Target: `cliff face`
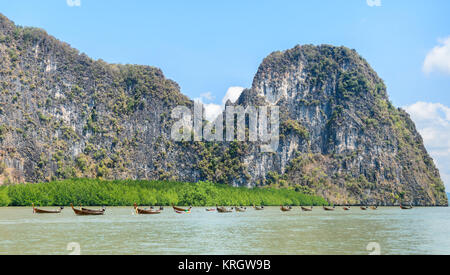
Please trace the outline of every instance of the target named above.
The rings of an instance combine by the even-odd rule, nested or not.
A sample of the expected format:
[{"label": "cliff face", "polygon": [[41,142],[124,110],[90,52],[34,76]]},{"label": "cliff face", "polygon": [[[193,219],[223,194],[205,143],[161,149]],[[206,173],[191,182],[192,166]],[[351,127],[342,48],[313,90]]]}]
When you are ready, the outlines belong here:
[{"label": "cliff face", "polygon": [[65,44],[46,34],[43,30],[17,27],[5,17],[0,17],[0,141],[1,147],[0,156],[4,162],[2,182],[38,181],[73,177],[134,178],[194,179],[199,177],[197,172],[191,167],[189,153],[178,148],[177,144],[168,143],[166,137],[170,136],[170,112],[177,105],[192,105],[191,101],[180,93],[178,85],[173,81],[165,79],[160,69],[145,66],[111,65],[101,61],[94,61]]},{"label": "cliff face", "polygon": [[261,153],[256,143],[179,143],[170,140],[172,121],[169,116],[175,106],[182,105],[192,108],[193,102],[182,95],[176,83],[166,79],[159,69],[145,66],[113,65],[100,61],[94,61],[38,29],[17,27],[5,17],[0,17],[0,162],[0,182],[32,182],[74,177],[99,177],[109,179],[159,179],[189,181],[207,180],[236,185],[266,185],[291,187],[301,191],[319,194],[336,203],[376,203],[388,205],[402,201],[419,205],[448,205],[445,191],[437,169],[426,151],[413,123],[404,111],[394,108],[388,99],[383,82],[363,59],[353,51],[343,47],[321,46],[299,46],[291,50],[271,54],[260,66],[251,89],[244,91],[236,105],[278,105],[281,110],[281,130],[280,145],[276,153]]},{"label": "cliff face", "polygon": [[247,105],[262,100],[269,104],[278,105],[281,109],[281,145],[276,155],[262,156],[255,153],[247,160],[252,176],[281,184],[294,184],[300,189],[313,191],[337,203],[393,204],[395,201],[412,202],[417,205],[447,204],[445,192],[439,173],[424,147],[423,142],[408,114],[401,109],[397,109],[389,102],[384,83],[367,63],[355,51],[342,47],[325,46],[299,46],[287,51],[274,53],[265,59],[260,67],[250,90],[246,90],[237,104]]}]

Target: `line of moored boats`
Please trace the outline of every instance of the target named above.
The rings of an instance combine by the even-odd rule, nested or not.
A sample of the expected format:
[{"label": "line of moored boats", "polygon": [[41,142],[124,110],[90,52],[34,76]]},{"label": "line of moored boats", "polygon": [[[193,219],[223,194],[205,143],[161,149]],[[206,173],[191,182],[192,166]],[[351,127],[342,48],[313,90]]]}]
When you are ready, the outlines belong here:
[{"label": "line of moored boats", "polygon": [[[106,208],[98,209],[95,210],[82,207],[76,208],[71,203],[71,207],[75,214],[81,216],[95,216],[104,215],[106,212]],[[215,205],[217,206],[214,208],[207,208],[206,211],[209,212],[227,213],[238,212],[246,212],[248,208],[244,207],[233,207],[229,208],[222,206]],[[160,214],[165,210],[162,206],[157,209],[150,207],[150,209],[143,209],[134,204],[134,213],[140,215],[149,215]],[[33,213],[38,214],[60,214],[65,207],[61,207],[56,210],[47,210],[36,208],[33,203]],[[172,205],[174,212],[180,214],[190,214],[193,207],[185,208],[177,207]],[[364,211],[369,210],[377,210],[379,206],[360,206],[359,208]],[[289,212],[295,209],[291,206],[280,206],[280,210],[283,212]],[[334,205],[333,207],[327,206],[322,206],[323,210],[328,211],[333,211],[337,209]],[[313,211],[314,207],[307,207],[301,206],[301,210],[305,212],[309,212]],[[257,211],[261,211],[265,210],[264,206],[255,206],[254,204],[253,209]],[[400,208],[404,210],[409,210],[413,208],[412,206],[408,206],[400,205]],[[350,211],[352,207],[346,206],[341,208],[345,211]]]}]

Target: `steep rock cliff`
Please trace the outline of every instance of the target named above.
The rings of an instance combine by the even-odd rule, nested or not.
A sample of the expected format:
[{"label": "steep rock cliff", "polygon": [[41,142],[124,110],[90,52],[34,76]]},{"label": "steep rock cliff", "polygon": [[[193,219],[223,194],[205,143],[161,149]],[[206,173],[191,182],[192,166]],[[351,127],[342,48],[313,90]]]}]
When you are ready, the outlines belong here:
[{"label": "steep rock cliff", "polygon": [[1,147],[0,156],[9,175],[3,175],[2,180],[16,182],[27,181],[31,182],[74,177],[133,178],[195,179],[199,177],[190,161],[189,153],[169,141],[170,131],[170,112],[175,106],[182,105],[191,106],[192,102],[180,93],[178,85],[174,82],[165,78],[160,69],[146,66],[112,65],[101,61],[94,61],[67,45],[46,34],[44,30],[18,27],[4,17],[0,17],[0,141]]},{"label": "steep rock cliff", "polygon": [[298,188],[322,195],[331,201],[343,204],[354,204],[358,203],[391,205],[397,202],[411,202],[417,205],[446,204],[445,190],[438,171],[423,145],[423,141],[407,113],[401,109],[397,109],[389,102],[385,85],[365,60],[353,50],[342,47],[305,45],[282,52],[275,52],[264,60],[257,73],[251,89],[245,91],[237,103],[241,105],[260,104],[263,100],[266,104],[279,106],[281,110],[281,143],[277,153],[270,156],[258,154],[256,147],[251,156],[246,158],[250,174],[256,179],[277,184],[293,184]]},{"label": "steep rock cliff", "polygon": [[281,107],[281,138],[277,153],[261,153],[258,145],[246,142],[216,143],[194,142],[173,142],[170,138],[172,122],[170,115],[174,107],[181,105],[192,108],[193,102],[181,94],[177,84],[165,78],[160,69],[146,66],[109,64],[91,59],[39,29],[17,27],[4,16],[0,16],[0,183],[33,182],[75,177],[98,177],[108,179],[158,179],[187,181],[208,180],[226,184],[256,186],[281,186],[324,196],[332,203],[392,204],[406,202],[418,205],[448,205],[440,174],[426,151],[413,123],[404,111],[394,108],[388,99],[385,84],[357,53],[344,47],[322,46],[300,46],[284,52],[273,53],[263,61],[250,89],[245,90],[236,105],[276,105]]}]

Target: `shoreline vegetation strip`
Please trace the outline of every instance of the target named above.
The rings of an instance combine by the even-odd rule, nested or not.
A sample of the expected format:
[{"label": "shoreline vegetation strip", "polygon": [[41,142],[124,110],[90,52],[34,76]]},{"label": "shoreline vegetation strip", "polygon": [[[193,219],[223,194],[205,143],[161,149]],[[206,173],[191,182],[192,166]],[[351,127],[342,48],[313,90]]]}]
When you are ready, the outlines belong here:
[{"label": "shoreline vegetation strip", "polygon": [[218,205],[229,206],[250,206],[254,205],[275,206],[285,205],[298,206],[320,206],[329,204],[324,198],[306,194],[287,189],[234,187],[202,181],[195,183],[135,180],[124,180],[108,181],[96,179],[69,179],[67,180],[55,181],[46,183],[9,185],[0,187],[0,206],[29,206],[33,203],[37,206],[67,206],[71,204],[87,206],[129,206],[134,204],[154,206],[165,205],[181,205],[204,206]]}]

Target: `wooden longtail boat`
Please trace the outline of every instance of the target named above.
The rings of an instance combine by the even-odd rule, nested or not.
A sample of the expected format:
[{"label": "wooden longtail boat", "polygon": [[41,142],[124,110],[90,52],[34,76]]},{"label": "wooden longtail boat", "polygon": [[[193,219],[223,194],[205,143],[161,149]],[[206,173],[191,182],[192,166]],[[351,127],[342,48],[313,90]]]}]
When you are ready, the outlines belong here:
[{"label": "wooden longtail boat", "polygon": [[151,210],[142,209],[138,208],[137,204],[135,202],[134,206],[136,214],[145,215],[161,214],[163,210],[163,209],[161,206],[159,210],[149,209]]},{"label": "wooden longtail boat", "polygon": [[178,214],[191,214],[191,210],[187,211],[180,211],[176,210],[174,211]]},{"label": "wooden longtail boat", "polygon": [[330,207],[323,206],[323,209],[326,211],[334,211],[335,209],[335,207],[332,208]]},{"label": "wooden longtail boat", "polygon": [[400,208],[403,210],[409,210],[413,209],[412,205],[410,206],[406,206],[400,205]]},{"label": "wooden longtail boat", "polygon": [[45,210],[39,209],[35,207],[34,202],[32,205],[33,209],[33,213],[38,214],[60,214],[64,208],[65,207],[60,207],[60,209],[58,210],[53,210],[55,211],[49,210]]},{"label": "wooden longtail boat", "polygon": [[253,208],[258,211],[263,211],[264,210],[264,206],[256,207],[258,206],[253,205]]},{"label": "wooden longtail boat", "polygon": [[371,206],[370,209],[373,210],[378,210],[378,206]]},{"label": "wooden longtail boat", "polygon": [[303,206],[301,207],[302,211],[309,212],[313,211],[313,207],[311,206],[310,208],[304,207]]},{"label": "wooden longtail boat", "polygon": [[361,206],[360,209],[364,211],[368,209],[367,207]]},{"label": "wooden longtail boat", "polygon": [[214,208],[210,208],[205,210],[208,212],[214,212],[217,210]]},{"label": "wooden longtail boat", "polygon": [[281,211],[284,212],[288,212],[292,210],[292,207],[290,206],[286,207],[284,206],[280,206]]},{"label": "wooden longtail boat", "polygon": [[88,216],[90,215],[95,216],[104,215],[106,210],[104,207],[102,210],[92,210],[84,208],[77,209],[75,208],[74,207],[72,203],[71,206],[75,214],[81,216]]},{"label": "wooden longtail boat", "polygon": [[94,210],[85,208],[81,208],[82,211],[93,212],[99,212],[104,210]]},{"label": "wooden longtail boat", "polygon": [[173,205],[172,206],[175,212],[177,211],[182,212],[191,212],[192,208],[192,206],[188,209],[187,209],[176,207]]},{"label": "wooden longtail boat", "polygon": [[247,208],[245,207],[235,207],[235,211],[238,212],[246,212]]},{"label": "wooden longtail boat", "polygon": [[216,206],[216,208],[219,214],[220,213],[232,213],[233,211],[233,209],[228,209],[224,207],[220,207]]},{"label": "wooden longtail boat", "polygon": [[351,209],[350,207],[343,207],[343,210],[348,211],[352,210]]}]

